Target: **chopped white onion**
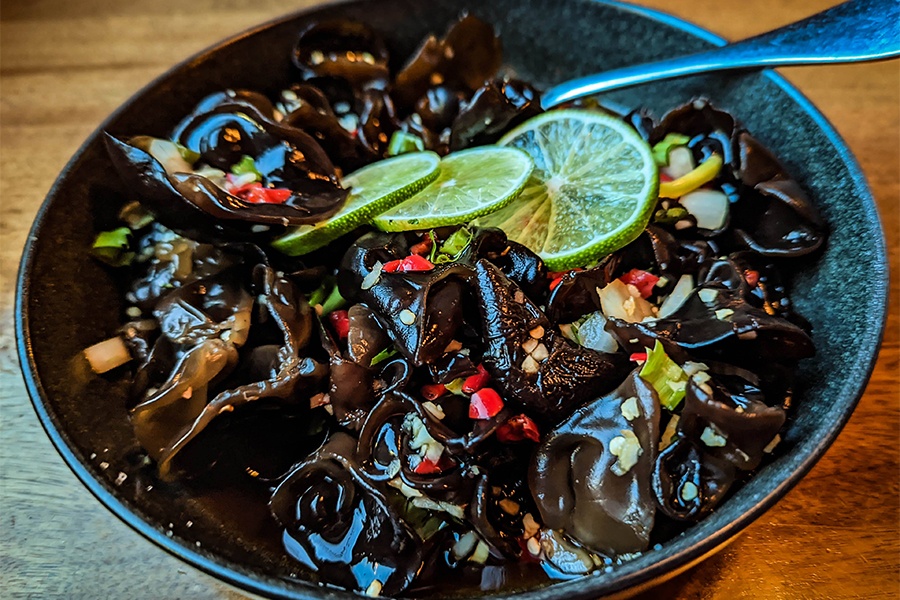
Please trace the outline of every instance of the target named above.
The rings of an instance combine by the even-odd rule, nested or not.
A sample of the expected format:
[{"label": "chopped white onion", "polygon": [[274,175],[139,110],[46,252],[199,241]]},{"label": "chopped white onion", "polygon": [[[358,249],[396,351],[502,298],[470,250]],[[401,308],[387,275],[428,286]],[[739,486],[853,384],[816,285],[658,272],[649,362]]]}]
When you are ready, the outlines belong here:
[{"label": "chopped white onion", "polygon": [[603,288],[597,290],[601,303],[602,313],[608,317],[614,317],[632,323],[640,322],[648,317],[655,317],[652,311],[652,305],[640,296],[640,294],[634,295],[621,280],[615,279]]},{"label": "chopped white onion", "polygon": [[163,167],[167,174],[171,175],[175,173],[193,173],[193,168],[182,156],[177,145],[171,141],[160,139],[153,139],[149,144],[146,151],[153,156]]},{"label": "chopped white onion", "polygon": [[682,274],[672,291],[661,304],[658,314],[659,318],[666,318],[677,311],[684,303],[690,295],[694,288],[694,283],[692,275],[688,274]]},{"label": "chopped white onion", "polygon": [[698,189],[683,196],[678,202],[696,219],[698,227],[710,230],[718,230],[725,225],[729,212],[729,202],[727,197],[722,191],[705,189]]},{"label": "chopped white onion", "polygon": [[599,311],[590,315],[578,328],[578,337],[581,344],[585,347],[602,352],[615,353],[618,349],[618,344],[614,337],[604,329],[608,319]]},{"label": "chopped white onion", "polygon": [[94,372],[100,374],[107,372],[130,361],[132,357],[128,349],[123,340],[120,336],[115,336],[84,349],[84,355]]},{"label": "chopped white onion", "polygon": [[671,149],[668,154],[668,165],[661,170],[672,179],[677,179],[694,170],[696,167],[691,150],[684,146],[679,146]]}]

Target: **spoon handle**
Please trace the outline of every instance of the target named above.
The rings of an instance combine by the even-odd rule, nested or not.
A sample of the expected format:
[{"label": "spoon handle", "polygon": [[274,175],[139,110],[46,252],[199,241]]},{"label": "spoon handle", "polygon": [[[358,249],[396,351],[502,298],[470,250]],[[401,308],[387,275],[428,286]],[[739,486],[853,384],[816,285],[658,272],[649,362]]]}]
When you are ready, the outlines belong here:
[{"label": "spoon handle", "polygon": [[543,95],[542,105],[546,108],[583,96],[651,81],[724,70],[795,65],[868,61],[884,59],[900,56],[900,0],[851,0],[799,21],[760,35],[700,53],[617,69],[568,81],[551,88]]}]

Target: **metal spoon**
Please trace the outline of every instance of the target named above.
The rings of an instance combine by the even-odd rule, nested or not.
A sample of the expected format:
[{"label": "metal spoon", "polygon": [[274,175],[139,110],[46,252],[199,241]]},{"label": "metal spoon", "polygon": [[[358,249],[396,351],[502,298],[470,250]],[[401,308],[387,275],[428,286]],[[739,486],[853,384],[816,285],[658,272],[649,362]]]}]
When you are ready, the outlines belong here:
[{"label": "metal spoon", "polygon": [[704,52],[665,60],[617,69],[564,82],[545,91],[541,103],[545,109],[579,97],[653,81],[715,71],[813,64],[855,62],[880,60],[900,56],[900,0],[852,0],[799,21],[760,35]]}]

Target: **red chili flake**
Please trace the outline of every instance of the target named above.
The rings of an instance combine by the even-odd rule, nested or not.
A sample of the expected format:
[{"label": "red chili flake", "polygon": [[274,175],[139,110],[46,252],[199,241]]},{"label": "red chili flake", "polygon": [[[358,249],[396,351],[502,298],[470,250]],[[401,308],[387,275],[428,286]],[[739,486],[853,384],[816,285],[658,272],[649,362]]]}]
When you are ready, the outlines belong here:
[{"label": "red chili flake", "polygon": [[538,427],[531,418],[524,414],[520,414],[509,419],[496,430],[497,439],[503,443],[516,442],[528,439],[535,442],[540,442],[540,433]]},{"label": "red chili flake", "polygon": [[482,388],[471,395],[468,417],[472,419],[482,420],[491,418],[495,416],[503,409],[504,405],[503,401],[495,390],[488,388]]},{"label": "red chili flake", "polygon": [[421,392],[422,396],[427,400],[432,401],[438,399],[446,393],[446,387],[442,384],[437,383],[433,384],[422,385]]},{"label": "red chili flake", "polygon": [[638,289],[642,298],[647,299],[652,295],[653,290],[660,278],[646,271],[637,269],[633,269],[626,273],[619,278],[623,283],[633,285]]},{"label": "red chili flake", "polygon": [[335,310],[328,314],[327,317],[339,338],[343,340],[347,338],[350,324],[349,323],[348,311],[344,310]]},{"label": "red chili flake", "polygon": [[427,458],[423,458],[413,470],[414,473],[419,474],[433,474],[440,473],[456,465],[455,462],[444,454],[442,454],[440,458],[436,462]]},{"label": "red chili flake", "polygon": [[630,361],[637,362],[646,362],[648,356],[646,352],[642,352],[638,353],[632,353],[629,358]]},{"label": "red chili flake", "polygon": [[382,267],[382,271],[391,273],[396,272],[416,272],[433,270],[434,266],[429,260],[417,254],[413,254],[403,259],[394,260],[387,263]]},{"label": "red chili flake", "polygon": [[744,277],[748,285],[752,287],[756,287],[759,281],[760,275],[758,271],[754,270],[746,270],[744,273]]},{"label": "red chili flake", "polygon": [[464,393],[471,394],[485,387],[490,382],[491,378],[489,374],[483,366],[480,363],[477,367],[478,373],[466,378],[461,388]]},{"label": "red chili flake", "polygon": [[550,291],[551,291],[555,290],[558,285],[562,282],[563,278],[564,277],[560,276],[552,280],[549,286]]},{"label": "red chili flake", "polygon": [[663,172],[659,172],[659,181],[662,182],[671,182],[675,180],[670,176]]}]

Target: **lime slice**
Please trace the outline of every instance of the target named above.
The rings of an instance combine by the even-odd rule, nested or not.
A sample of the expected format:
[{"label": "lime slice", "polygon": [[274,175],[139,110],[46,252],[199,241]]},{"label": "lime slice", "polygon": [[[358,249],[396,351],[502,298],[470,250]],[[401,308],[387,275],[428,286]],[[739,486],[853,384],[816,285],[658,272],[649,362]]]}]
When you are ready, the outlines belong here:
[{"label": "lime slice", "polygon": [[519,149],[484,146],[450,154],[441,160],[439,176],[423,190],[408,200],[374,218],[374,225],[384,231],[400,231],[431,228],[466,223],[479,216],[495,211],[513,200],[522,190],[534,166],[529,155]]},{"label": "lime slice", "polygon": [[535,163],[534,172],[519,197],[504,208],[478,219],[477,225],[502,228],[511,239],[525,245],[538,253],[551,271],[560,271],[587,264],[630,243],[644,230],[655,206],[658,187],[658,173],[649,145],[625,122],[602,113],[572,109],[551,111],[530,119],[504,136],[498,144],[522,149],[531,155]]},{"label": "lime slice", "polygon": [[370,221],[372,217],[406,200],[421,190],[438,177],[441,161],[435,152],[425,151],[405,154],[370,164],[343,178],[342,184],[352,189],[343,207],[332,217],[314,225],[302,225],[294,228],[272,242],[272,246],[283,253],[293,256],[303,255],[326,245],[333,240],[357,227]]}]

